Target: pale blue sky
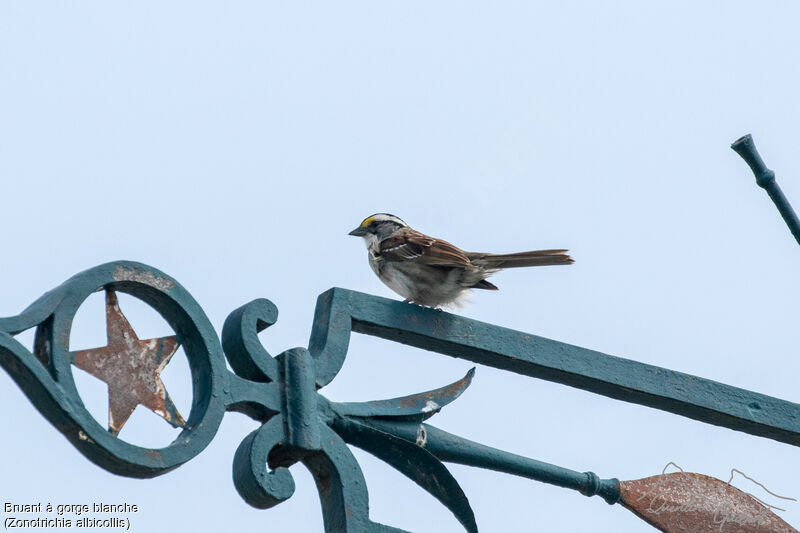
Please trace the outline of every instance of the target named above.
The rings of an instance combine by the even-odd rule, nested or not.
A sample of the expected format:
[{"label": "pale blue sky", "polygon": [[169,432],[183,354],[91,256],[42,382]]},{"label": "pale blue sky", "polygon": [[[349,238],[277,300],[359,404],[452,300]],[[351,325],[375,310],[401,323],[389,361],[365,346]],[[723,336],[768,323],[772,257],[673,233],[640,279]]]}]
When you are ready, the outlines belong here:
[{"label": "pale blue sky", "polygon": [[[371,273],[362,242],[345,234],[374,211],[392,211],[416,228],[470,250],[500,252],[567,246],[577,261],[572,267],[504,272],[493,278],[500,292],[475,294],[463,315],[797,401],[800,249],[729,143],[749,131],[788,197],[800,208],[800,105],[800,8],[792,2],[440,2],[432,3],[364,2],[261,3],[156,2],[0,3],[0,172],[5,255],[0,272],[0,316],[12,315],[75,273],[108,260],[131,259],[153,265],[178,279],[200,303],[219,332],[229,311],[256,297],[270,298],[281,310],[278,324],[260,336],[272,353],[307,344],[316,296],[333,285],[394,297]],[[796,477],[800,449],[533,379],[479,367],[472,388],[430,422],[449,431],[534,458],[608,477],[635,479],[659,473],[667,462],[726,480],[735,466],[779,494],[800,498]],[[230,477],[235,447],[256,424],[230,413],[208,450],[178,470],[150,481],[115,477],[88,462],[42,418],[8,376],[0,371],[2,501],[136,502],[135,531],[321,531],[321,514],[312,478],[299,466],[291,468],[299,488],[290,500],[269,511],[253,510],[238,497]],[[487,471],[453,466],[483,532],[650,531],[644,523],[623,508],[554,487]],[[427,390],[462,377],[470,363],[356,335],[342,373],[321,392],[333,400],[371,400]],[[356,450],[369,486],[373,519],[420,533],[460,531],[447,509],[389,467]],[[76,320],[72,346],[91,347],[104,342],[100,296]],[[150,413],[137,411],[128,431],[131,440],[165,446],[171,435]],[[176,357],[165,379],[179,407],[190,402],[186,362]],[[134,301],[123,301],[140,336],[159,334],[165,326]],[[104,418],[103,384],[75,372],[90,408]],[[800,527],[800,504],[789,503],[782,518]],[[761,490],[746,482],[738,485],[762,498]]]}]

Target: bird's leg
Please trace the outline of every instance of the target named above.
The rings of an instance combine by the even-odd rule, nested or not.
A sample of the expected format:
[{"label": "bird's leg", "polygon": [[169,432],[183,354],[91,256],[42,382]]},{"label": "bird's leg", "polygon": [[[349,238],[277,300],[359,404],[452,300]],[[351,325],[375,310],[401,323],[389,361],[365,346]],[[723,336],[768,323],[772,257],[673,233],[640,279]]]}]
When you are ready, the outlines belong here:
[{"label": "bird's leg", "polygon": [[411,298],[405,298],[403,302],[406,303],[412,303],[412,302]]}]

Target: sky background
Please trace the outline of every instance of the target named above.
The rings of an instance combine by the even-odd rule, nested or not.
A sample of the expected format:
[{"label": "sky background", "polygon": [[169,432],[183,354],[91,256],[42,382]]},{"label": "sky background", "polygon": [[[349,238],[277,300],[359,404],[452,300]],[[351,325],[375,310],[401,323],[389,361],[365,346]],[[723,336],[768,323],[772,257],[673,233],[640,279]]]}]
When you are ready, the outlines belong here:
[{"label": "sky background", "polygon": [[[176,278],[198,301],[219,333],[227,313],[258,296],[271,299],[280,309],[278,323],[260,336],[271,353],[307,344],[317,295],[335,286],[396,298],[370,271],[362,241],[346,234],[372,212],[393,212],[417,229],[473,251],[507,252],[554,247],[570,248],[575,265],[504,272],[491,278],[501,291],[475,293],[465,316],[799,402],[796,311],[800,295],[800,251],[768,198],[729,144],[749,132],[787,195],[800,209],[800,105],[800,8],[792,2],[395,2],[175,2],[0,3],[0,172],[4,258],[0,266],[0,316],[11,316],[77,272],[108,261],[128,258],[151,265]],[[562,466],[630,481],[659,473],[668,462],[727,481],[734,467],[780,494],[800,498],[800,449],[513,373],[479,367],[470,390],[430,421],[438,427],[483,443]],[[321,511],[312,478],[300,464],[291,469],[298,487],[293,498],[270,510],[253,510],[237,495],[230,476],[234,450],[257,424],[240,414],[228,414],[209,448],[181,468],[153,480],[118,478],[87,461],[35,409],[8,375],[0,371],[0,500],[18,503],[134,503],[142,510],[132,518],[134,532],[322,531]],[[450,470],[465,489],[482,532],[652,531],[629,511],[564,489],[498,473],[454,465]],[[344,369],[321,393],[337,402],[381,399],[437,388],[463,376],[472,363],[355,334]],[[368,483],[372,520],[417,532],[462,531],[450,512],[410,481],[368,454],[354,450]],[[79,311],[72,333],[71,350],[105,344],[103,296],[94,294]],[[165,447],[176,433],[141,406],[120,436],[140,445]],[[161,317],[130,297],[120,300],[140,338],[171,334]],[[177,355],[164,373],[168,390],[185,415],[192,395],[185,356]],[[75,369],[86,406],[105,425],[106,399],[103,383]],[[784,508],[783,519],[800,528],[800,504],[776,500],[740,477],[737,486]]]}]

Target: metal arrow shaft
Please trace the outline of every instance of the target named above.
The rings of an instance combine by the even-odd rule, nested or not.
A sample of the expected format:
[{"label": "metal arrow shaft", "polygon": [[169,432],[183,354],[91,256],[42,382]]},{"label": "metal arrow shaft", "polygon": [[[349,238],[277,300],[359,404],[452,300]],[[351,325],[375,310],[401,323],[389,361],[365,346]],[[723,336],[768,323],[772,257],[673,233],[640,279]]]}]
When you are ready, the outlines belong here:
[{"label": "metal arrow shaft", "polygon": [[[594,472],[580,472],[500,450],[454,435],[430,425],[407,422],[397,422],[363,418],[360,422],[408,441],[417,443],[442,461],[498,471],[558,486],[575,490],[587,496],[599,495],[610,504],[616,503],[620,497],[619,479],[600,479]],[[336,427],[337,431],[347,432],[347,422],[340,419]]]}]

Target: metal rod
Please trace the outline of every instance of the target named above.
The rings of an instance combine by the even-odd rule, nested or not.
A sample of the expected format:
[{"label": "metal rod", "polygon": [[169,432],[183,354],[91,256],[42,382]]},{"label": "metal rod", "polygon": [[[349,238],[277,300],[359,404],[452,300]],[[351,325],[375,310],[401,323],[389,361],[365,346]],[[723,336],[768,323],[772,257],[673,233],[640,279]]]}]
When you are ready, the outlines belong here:
[{"label": "metal rod", "polygon": [[352,331],[363,333],[513,372],[571,386],[613,398],[662,410],[704,422],[800,446],[800,404],[794,403],[699,377],[602,353],[592,350],[438,311],[337,288],[321,295],[315,320],[317,324],[311,342],[317,373],[324,368],[321,355],[340,350],[344,355],[350,335],[332,327],[346,320],[352,323]]},{"label": "metal rod", "polygon": [[454,435],[430,425],[369,419],[362,422],[380,430],[421,446],[442,461],[498,471],[558,486],[575,490],[587,496],[599,495],[610,504],[618,503],[620,496],[619,480],[615,478],[601,479],[593,472],[580,472],[500,450]]},{"label": "metal rod", "polygon": [[755,175],[757,184],[765,189],[777,208],[796,240],[800,245],[800,221],[791,205],[776,182],[774,171],[767,168],[756,148],[751,135],[747,134],[734,142],[730,147],[743,158]]}]

